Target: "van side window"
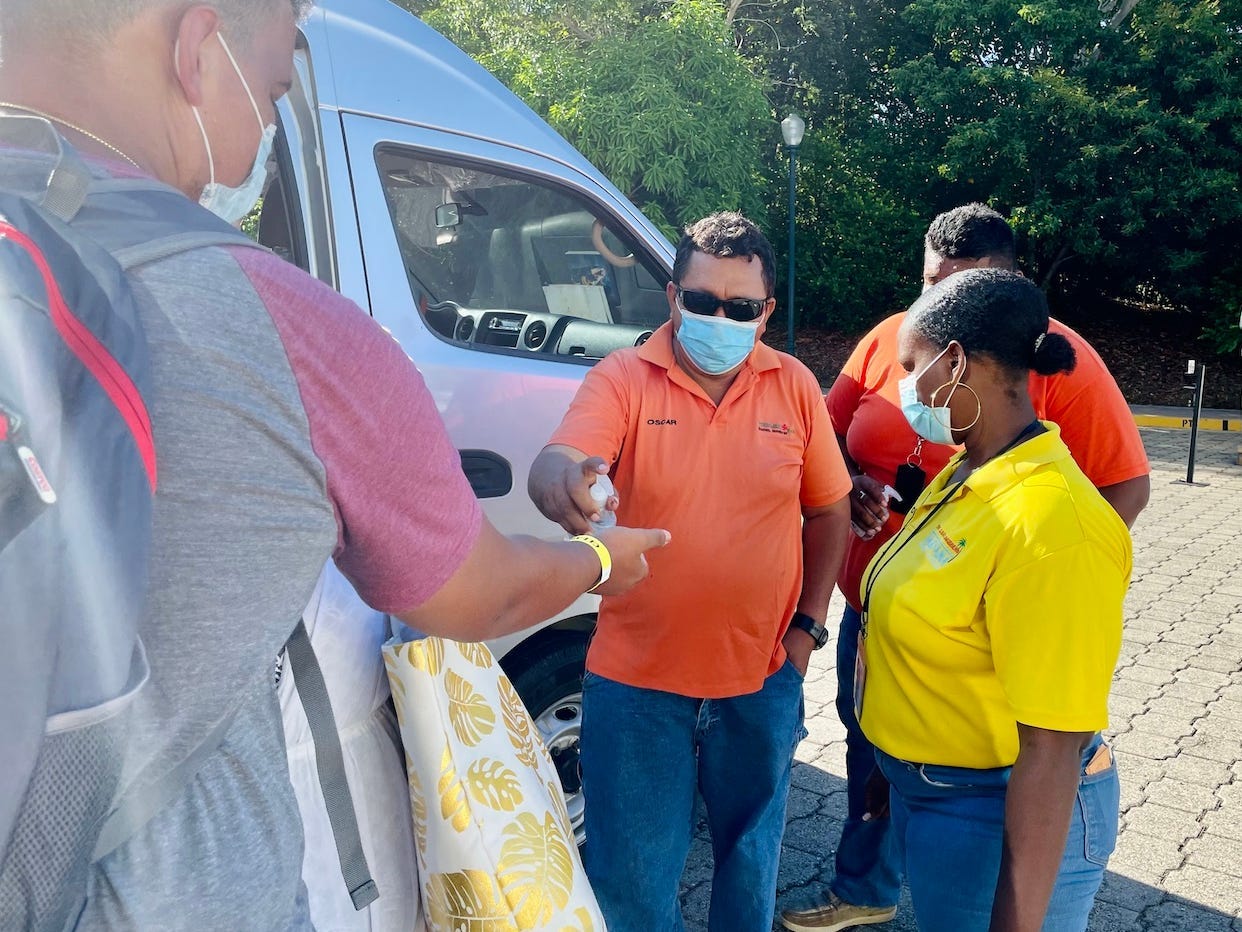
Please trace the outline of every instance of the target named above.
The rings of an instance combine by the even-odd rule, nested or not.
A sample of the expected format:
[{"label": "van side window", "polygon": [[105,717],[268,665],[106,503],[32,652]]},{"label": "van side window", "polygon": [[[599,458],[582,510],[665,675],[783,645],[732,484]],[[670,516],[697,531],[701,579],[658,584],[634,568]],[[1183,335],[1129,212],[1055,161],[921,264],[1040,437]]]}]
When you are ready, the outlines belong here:
[{"label": "van side window", "polygon": [[485,351],[534,353],[590,361],[616,348],[640,343],[669,316],[664,288],[669,275],[599,208],[548,181],[429,159],[421,153],[382,148],[376,155],[388,208],[416,303],[430,329],[449,342]]}]

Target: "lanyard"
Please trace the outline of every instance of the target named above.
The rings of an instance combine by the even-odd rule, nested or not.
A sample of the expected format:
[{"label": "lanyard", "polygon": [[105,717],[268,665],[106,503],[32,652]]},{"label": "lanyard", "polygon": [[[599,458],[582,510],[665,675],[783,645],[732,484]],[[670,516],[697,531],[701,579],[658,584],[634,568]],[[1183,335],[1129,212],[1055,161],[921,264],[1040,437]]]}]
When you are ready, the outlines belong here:
[{"label": "lanyard", "polygon": [[[953,485],[922,519],[909,535],[904,535],[900,532],[888,544],[877,559],[875,570],[870,575],[864,593],[862,609],[862,623],[861,636],[866,639],[869,617],[869,605],[873,589],[881,573],[910,541],[914,539],[940,510],[945,505],[954,497],[970,477],[969,475]],[[1022,430],[1013,440],[991,457],[989,461],[1001,456],[1020,444],[1027,436],[1043,426],[1037,418]]]},{"label": "lanyard", "polygon": [[875,570],[871,573],[865,589],[862,610],[862,636],[866,638],[870,599],[875,585],[881,573],[909,542],[913,540],[949,500],[953,498],[969,478],[969,476],[954,484],[923,518],[909,535],[899,534],[889,542],[881,553],[883,560],[878,560]]}]

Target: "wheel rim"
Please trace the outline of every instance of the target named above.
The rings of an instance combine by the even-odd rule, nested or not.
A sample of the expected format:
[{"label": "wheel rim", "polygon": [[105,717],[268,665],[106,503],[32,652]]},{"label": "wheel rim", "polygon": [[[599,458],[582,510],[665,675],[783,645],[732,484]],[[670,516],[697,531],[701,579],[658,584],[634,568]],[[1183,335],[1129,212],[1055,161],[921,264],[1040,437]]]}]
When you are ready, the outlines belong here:
[{"label": "wheel rim", "polygon": [[584,802],[581,790],[580,759],[579,743],[580,742],[582,693],[576,692],[561,698],[547,707],[535,720],[535,724],[551,756],[565,793],[567,807],[577,843],[581,847],[585,838],[583,822]]}]

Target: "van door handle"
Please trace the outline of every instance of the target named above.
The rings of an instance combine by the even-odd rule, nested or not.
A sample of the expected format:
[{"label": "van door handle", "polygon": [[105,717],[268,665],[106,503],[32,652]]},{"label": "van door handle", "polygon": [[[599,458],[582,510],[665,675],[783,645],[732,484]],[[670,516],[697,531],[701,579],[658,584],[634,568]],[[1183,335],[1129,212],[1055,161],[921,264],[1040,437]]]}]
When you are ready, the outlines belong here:
[{"label": "van door handle", "polygon": [[512,490],[513,484],[512,468],[509,462],[497,453],[485,450],[460,450],[461,467],[478,499],[505,496]]}]

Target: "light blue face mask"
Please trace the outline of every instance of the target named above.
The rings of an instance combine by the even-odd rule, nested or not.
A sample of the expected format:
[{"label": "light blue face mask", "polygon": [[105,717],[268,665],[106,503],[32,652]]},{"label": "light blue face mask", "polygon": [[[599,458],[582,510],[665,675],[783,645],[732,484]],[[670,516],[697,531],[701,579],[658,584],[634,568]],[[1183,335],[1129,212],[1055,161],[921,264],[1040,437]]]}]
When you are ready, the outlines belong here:
[{"label": "light blue face mask", "polygon": [[675,335],[677,340],[693,365],[707,375],[722,375],[741,365],[755,347],[760,321],[742,322],[723,317],[700,315],[686,311],[679,301],[678,306],[681,313],[681,324]]},{"label": "light blue face mask", "polygon": [[250,88],[238,64],[222,34],[217,32],[219,40],[233,68],[243,85],[261,130],[261,136],[252,169],[240,186],[233,187],[218,183],[215,178],[213,153],[198,107],[192,109],[207,151],[210,179],[200,195],[199,203],[228,222],[236,225],[251,211],[261,196],[267,175],[267,162],[271,153],[276,132],[275,124],[265,125]]},{"label": "light blue face mask", "polygon": [[926,366],[920,372],[912,374],[900,380],[898,387],[899,397],[902,411],[911,427],[918,435],[929,442],[946,445],[955,445],[951,423],[951,412],[948,403],[960,383],[954,383],[942,405],[933,407],[919,401],[917,393],[917,382],[947,351],[947,346]]}]

